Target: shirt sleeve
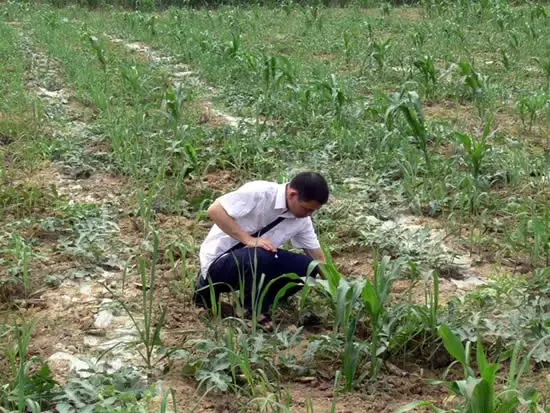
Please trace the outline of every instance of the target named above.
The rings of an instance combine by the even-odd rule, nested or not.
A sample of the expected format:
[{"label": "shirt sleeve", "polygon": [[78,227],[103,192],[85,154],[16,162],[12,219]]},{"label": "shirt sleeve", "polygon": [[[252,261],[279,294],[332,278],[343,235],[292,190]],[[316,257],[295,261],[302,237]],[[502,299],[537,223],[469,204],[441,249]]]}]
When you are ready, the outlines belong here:
[{"label": "shirt sleeve", "polygon": [[240,218],[250,213],[257,205],[259,201],[260,195],[258,192],[253,186],[246,184],[235,191],[225,194],[217,199],[228,215],[234,218]]},{"label": "shirt sleeve", "polygon": [[309,249],[315,249],[320,248],[320,244],[316,235],[311,218],[307,218],[305,225],[303,227],[291,240],[292,245],[296,248]]}]

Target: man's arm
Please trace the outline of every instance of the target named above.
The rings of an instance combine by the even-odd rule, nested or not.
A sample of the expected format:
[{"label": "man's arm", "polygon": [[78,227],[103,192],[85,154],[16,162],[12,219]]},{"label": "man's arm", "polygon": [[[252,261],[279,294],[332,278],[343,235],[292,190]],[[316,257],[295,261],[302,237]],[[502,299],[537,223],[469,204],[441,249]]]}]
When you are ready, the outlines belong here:
[{"label": "man's arm", "polygon": [[304,249],[305,253],[311,257],[315,260],[321,262],[319,263],[325,264],[326,262],[326,258],[324,253],[322,249],[321,248],[317,248],[315,249]]},{"label": "man's arm", "polygon": [[[314,249],[304,249],[305,253],[309,256],[323,265],[326,264],[326,258],[324,253],[322,249],[321,248],[318,248]],[[320,278],[325,278],[325,276],[321,267],[322,266],[317,266],[319,275],[322,277]]]},{"label": "man's arm", "polygon": [[212,220],[223,232],[242,243],[246,246],[251,248],[254,247],[260,247],[268,251],[276,252],[277,248],[273,245],[269,239],[265,238],[256,238],[252,237],[238,224],[234,218],[229,215],[217,199],[208,209],[208,215]]}]

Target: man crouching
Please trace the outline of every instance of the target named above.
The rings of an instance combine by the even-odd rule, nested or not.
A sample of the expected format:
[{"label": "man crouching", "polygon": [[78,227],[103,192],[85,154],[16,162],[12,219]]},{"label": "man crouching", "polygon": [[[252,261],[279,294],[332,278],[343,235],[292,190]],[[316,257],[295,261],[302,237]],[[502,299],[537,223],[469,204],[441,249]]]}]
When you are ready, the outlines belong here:
[{"label": "man crouching", "polygon": [[[328,201],[329,193],[327,182],[319,173],[305,172],[297,175],[288,184],[280,184],[264,181],[249,182],[235,191],[219,197],[208,209],[208,213],[214,224],[200,248],[200,272],[195,299],[196,305],[211,308],[211,287],[217,303],[220,293],[240,290],[244,300],[244,308],[251,314],[253,304],[261,306],[258,321],[266,327],[271,327],[271,307],[280,291],[292,280],[280,275],[293,273],[303,278],[307,276],[315,277],[318,273],[317,269],[308,275],[308,268],[313,259],[325,263],[325,256],[321,248],[310,216]],[[295,248],[302,248],[307,255],[295,253],[278,249],[289,240]],[[285,291],[284,295],[289,296],[297,292],[302,286],[294,286]],[[260,304],[256,298],[265,293],[263,300]],[[261,290],[253,292],[254,287]]]}]

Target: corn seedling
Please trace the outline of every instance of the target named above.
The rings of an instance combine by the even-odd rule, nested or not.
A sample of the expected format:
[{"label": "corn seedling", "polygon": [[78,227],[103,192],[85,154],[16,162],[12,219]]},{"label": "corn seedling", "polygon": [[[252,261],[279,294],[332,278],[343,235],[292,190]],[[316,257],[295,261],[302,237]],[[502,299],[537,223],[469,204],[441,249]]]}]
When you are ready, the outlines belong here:
[{"label": "corn seedling", "polygon": [[391,47],[391,39],[387,39],[386,41],[379,41],[381,42],[374,41],[371,43],[371,47],[373,50],[370,55],[375,61],[378,68],[381,72],[385,66],[386,59]]},{"label": "corn seedling", "polygon": [[545,87],[546,91],[550,91],[550,58],[546,57],[548,58],[533,58],[537,63],[544,74],[546,79],[546,85]]},{"label": "corn seedling", "polygon": [[229,57],[234,58],[236,57],[239,52],[241,48],[241,35],[235,32],[232,32],[232,38],[225,50],[225,52]]},{"label": "corn seedling", "polygon": [[151,36],[155,36],[157,35],[157,31],[156,24],[158,18],[156,15],[152,15],[146,20],[145,24],[147,29],[148,29]]},{"label": "corn seedling", "polygon": [[132,90],[134,94],[138,95],[143,93],[145,89],[145,86],[150,79],[150,76],[139,72],[136,66],[127,64],[123,64],[119,66],[121,76],[124,81]]},{"label": "corn seedling", "polygon": [[437,80],[437,72],[435,66],[433,56],[425,55],[421,57],[414,60],[414,66],[418,69],[422,76],[424,86],[427,92],[431,94],[435,88]]},{"label": "corn seedling", "polygon": [[373,380],[377,377],[379,370],[380,362],[378,357],[386,350],[387,346],[382,340],[383,336],[384,325],[386,308],[389,303],[391,295],[391,288],[393,283],[399,276],[402,264],[400,260],[390,262],[390,257],[384,256],[381,261],[375,260],[373,267],[374,272],[372,281],[366,280],[361,296],[365,312],[369,319],[371,327],[371,334],[369,347],[371,358],[370,378]]},{"label": "corn seedling", "polygon": [[15,232],[11,234],[11,238],[9,247],[10,248],[4,251],[12,258],[8,262],[9,272],[15,279],[20,280],[23,285],[25,297],[29,296],[31,287],[30,282],[30,264],[33,256],[32,247],[20,234]]},{"label": "corn seedling", "polygon": [[310,29],[315,23],[320,31],[322,28],[322,18],[320,9],[317,5],[311,6],[302,8],[302,12],[304,13],[305,21],[305,26],[306,30]]},{"label": "corn seedling", "polygon": [[416,92],[412,91],[406,92],[404,90],[397,92],[390,97],[390,105],[386,111],[385,116],[385,123],[388,130],[390,131],[394,128],[395,122],[401,112],[409,127],[416,144],[422,151],[428,172],[431,176],[432,167],[428,144],[428,134],[426,129],[424,115],[420,98]]},{"label": "corn seedling", "polygon": [[345,93],[341,86],[339,86],[336,76],[332,74],[329,80],[317,83],[317,87],[319,88],[324,99],[331,102],[331,104],[335,118],[338,120],[342,120],[343,110],[344,105],[348,101]]},{"label": "corn seedling", "polygon": [[316,285],[321,286],[317,290],[328,300],[333,312],[334,319],[333,328],[333,337],[339,332],[349,330],[348,326],[355,323],[355,319],[352,318],[352,310],[360,303],[361,293],[365,282],[356,280],[352,281],[347,281],[338,270],[327,251],[326,253],[327,259],[326,263],[321,266],[324,279],[317,281]]},{"label": "corn seedling", "polygon": [[4,385],[0,388],[0,406],[0,410],[8,412],[12,411],[23,412],[41,412],[41,405],[51,400],[54,395],[53,390],[56,383],[52,378],[48,366],[41,361],[38,357],[33,357],[29,358],[29,347],[31,339],[31,334],[37,323],[36,321],[27,322],[25,321],[20,324],[16,324],[9,333],[15,337],[15,342],[9,343],[4,354],[5,358],[8,360],[11,372],[12,381]]},{"label": "corn seedling", "polygon": [[327,260],[326,264],[322,266],[322,272],[325,279],[317,281],[316,285],[321,287],[319,290],[324,297],[328,298],[334,315],[333,333],[333,340],[336,340],[337,333],[342,331],[344,339],[344,348],[342,354],[342,365],[341,372],[345,379],[343,391],[352,391],[367,376],[368,371],[364,372],[357,378],[357,374],[360,370],[364,360],[361,360],[361,354],[366,352],[367,345],[356,340],[355,333],[359,316],[355,309],[361,304],[361,295],[364,290],[365,282],[357,280],[351,281],[344,279],[332,261],[327,250],[326,254]]},{"label": "corn seedling", "polygon": [[529,129],[531,130],[533,125],[536,121],[541,112],[544,110],[547,105],[550,105],[550,96],[545,93],[537,93],[529,95],[524,96],[517,102],[517,107],[520,113],[521,119],[524,126],[528,120]]},{"label": "corn seedling", "polygon": [[160,408],[160,413],[166,413],[170,410],[168,410],[169,402],[169,398],[171,398],[172,404],[172,408],[171,413],[178,413],[177,406],[175,390],[171,388],[170,388],[163,393],[163,395]]},{"label": "corn seedling", "polygon": [[459,397],[461,401],[456,408],[449,410],[444,410],[437,407],[432,403],[427,401],[418,401],[412,402],[398,409],[395,413],[402,413],[422,407],[429,407],[436,412],[476,413],[475,412],[493,413],[523,411],[539,411],[538,398],[538,391],[533,388],[527,388],[522,391],[519,387],[519,381],[527,369],[534,351],[547,340],[550,336],[546,336],[539,340],[527,355],[522,358],[520,354],[523,348],[523,342],[517,341],[513,349],[505,388],[498,392],[495,384],[498,372],[501,368],[500,364],[488,362],[480,337],[477,339],[476,356],[477,366],[480,376],[476,376],[470,361],[470,341],[464,346],[457,335],[447,325],[442,325],[438,330],[447,351],[457,360],[447,369],[447,373],[456,361],[464,367],[464,376],[463,380],[447,381],[431,381],[435,384],[447,384],[450,391]]},{"label": "corn seedling", "polygon": [[382,2],[380,6],[380,10],[383,16],[388,16],[391,14],[392,8],[392,4],[389,2]]},{"label": "corn seedling", "polygon": [[104,286],[118,303],[119,303],[130,318],[139,335],[139,340],[134,344],[138,352],[144,361],[148,369],[152,369],[156,364],[170,355],[170,351],[166,353],[157,360],[154,360],[154,353],[157,347],[162,346],[161,333],[165,320],[166,310],[161,308],[159,314],[156,308],[154,301],[154,297],[156,290],[156,268],[159,256],[159,243],[158,234],[153,230],[152,234],[153,240],[153,248],[152,257],[150,262],[149,275],[147,270],[148,260],[144,257],[140,257],[138,261],[138,268],[142,292],[141,309],[143,320],[142,322],[136,318],[123,298],[115,294],[105,283]]},{"label": "corn seedling", "polygon": [[470,95],[475,99],[479,99],[483,97],[489,88],[489,81],[488,77],[476,71],[472,62],[466,59],[463,59],[458,62],[457,67],[457,73],[462,80],[462,85],[470,91]]},{"label": "corn seedling", "polygon": [[455,136],[462,146],[464,151],[463,155],[463,159],[468,166],[469,171],[476,183],[479,181],[484,164],[484,160],[492,147],[487,141],[491,136],[490,131],[491,127],[490,123],[485,125],[481,138],[476,138],[471,135],[458,132],[455,132]]},{"label": "corn seedling", "polygon": [[170,85],[165,91],[162,100],[160,113],[167,118],[175,136],[177,133],[178,127],[180,123],[184,105],[186,104],[190,97],[188,92],[181,83],[179,83]]},{"label": "corn seedling", "polygon": [[183,290],[192,290],[194,281],[192,272],[189,271],[187,262],[188,256],[192,256],[192,254],[196,252],[194,246],[178,240],[168,244],[166,248],[165,256],[170,262],[173,273],[174,279],[179,280]]},{"label": "corn seedling", "polygon": [[416,48],[419,49],[423,47],[426,41],[427,35],[426,37],[426,32],[420,29],[416,29],[412,36],[413,43]]},{"label": "corn seedling", "polygon": [[107,70],[107,65],[108,61],[106,53],[104,47],[100,41],[97,37],[92,35],[88,35],[88,39],[91,45],[91,46],[95,53],[98,61],[99,62],[104,73],[106,74]]},{"label": "corn seedling", "polygon": [[521,43],[519,39],[519,33],[516,32],[518,31],[512,30],[508,32],[509,39],[508,40],[508,44],[514,53],[518,53],[520,50]]},{"label": "corn seedling", "polygon": [[343,36],[344,53],[346,62],[348,64],[351,58],[352,50],[351,40],[351,36],[349,31],[344,31]]},{"label": "corn seedling", "polygon": [[510,59],[507,52],[503,49],[500,49],[502,63],[505,69],[508,70],[511,68],[511,64]]},{"label": "corn seedling", "polygon": [[269,116],[271,109],[271,105],[272,95],[284,85],[292,85],[295,81],[294,69],[290,61],[286,57],[282,56],[277,57],[273,56],[264,56],[263,59],[262,72],[263,94],[263,111]]},{"label": "corn seedling", "polygon": [[550,208],[545,207],[542,214],[524,212],[519,215],[519,224],[513,236],[516,241],[515,244],[530,252],[531,260],[533,267],[542,266],[550,267]]},{"label": "corn seedling", "polygon": [[213,390],[219,390],[223,391],[232,390],[237,393],[243,390],[253,397],[259,397],[263,394],[276,392],[277,383],[272,383],[273,379],[277,380],[279,376],[278,369],[271,359],[274,348],[267,342],[263,334],[248,334],[242,329],[238,327],[226,327],[222,333],[217,336],[215,340],[207,339],[195,340],[194,345],[196,351],[188,366],[189,373],[194,374],[195,378],[199,383],[197,389],[206,388],[206,392]]}]

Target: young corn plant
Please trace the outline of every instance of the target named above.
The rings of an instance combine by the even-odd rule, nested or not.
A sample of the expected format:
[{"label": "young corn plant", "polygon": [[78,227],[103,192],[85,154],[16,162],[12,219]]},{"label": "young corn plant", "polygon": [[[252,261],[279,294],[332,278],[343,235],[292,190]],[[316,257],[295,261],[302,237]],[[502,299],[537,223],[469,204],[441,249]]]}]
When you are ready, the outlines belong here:
[{"label": "young corn plant", "polygon": [[98,61],[99,62],[104,73],[106,76],[108,59],[107,58],[106,52],[101,42],[97,37],[92,35],[88,35],[88,39],[91,45],[91,46],[95,53]]},{"label": "young corn plant", "polygon": [[347,281],[337,269],[331,258],[328,252],[326,252],[327,260],[326,264],[322,266],[322,272],[325,279],[317,281],[316,285],[320,286],[319,291],[330,303],[334,317],[334,321],[332,335],[333,341],[337,342],[337,336],[342,332],[344,340],[344,346],[342,354],[342,367],[339,371],[345,378],[343,390],[347,392],[352,391],[358,384],[362,382],[369,372],[367,371],[356,377],[364,361],[360,355],[366,351],[366,344],[357,341],[355,334],[360,314],[356,310],[361,303],[361,295],[364,288],[365,282],[359,280]]},{"label": "young corn plant", "polygon": [[37,357],[29,357],[29,348],[32,332],[36,325],[36,321],[24,321],[20,324],[16,323],[8,333],[15,337],[15,342],[8,341],[3,355],[9,364],[11,381],[0,388],[0,407],[0,411],[13,412],[38,412],[51,401],[55,394],[53,390],[56,384],[52,377],[48,366]]},{"label": "young corn plant", "polygon": [[391,48],[391,39],[387,39],[386,41],[379,41],[381,42],[373,41],[371,44],[372,51],[370,55],[375,61],[378,68],[378,70],[382,71],[384,69],[387,57],[388,54]]},{"label": "young corn plant", "polygon": [[242,43],[240,34],[234,31],[232,33],[232,38],[229,42],[225,50],[226,55],[232,58],[236,58],[238,54],[241,49],[241,45]]},{"label": "young corn plant", "polygon": [[9,272],[14,279],[22,283],[25,297],[28,297],[31,291],[30,264],[33,256],[32,247],[20,234],[15,232],[11,234],[11,238],[9,246],[5,251],[11,259],[8,262]]},{"label": "young corn plant", "polygon": [[542,213],[531,213],[524,212],[520,214],[519,220],[519,224],[514,234],[513,238],[516,240],[515,244],[530,252],[532,267],[550,267],[550,207],[545,207]]},{"label": "young corn plant", "polygon": [[363,304],[363,310],[369,318],[371,329],[370,346],[371,366],[369,374],[371,380],[374,380],[378,375],[380,367],[380,360],[378,357],[387,349],[388,343],[384,331],[386,309],[389,303],[391,296],[391,288],[393,283],[399,276],[402,265],[402,260],[398,260],[391,262],[389,256],[384,256],[381,261],[375,260],[374,263],[373,281],[367,280],[362,291],[361,296]]},{"label": "young corn plant", "polygon": [[412,40],[414,45],[416,49],[421,49],[424,45],[426,41],[427,37],[427,35],[425,31],[417,28],[413,34],[412,35]]},{"label": "young corn plant", "polygon": [[417,92],[412,91],[406,92],[404,90],[395,93],[390,99],[390,104],[385,114],[385,123],[388,130],[390,131],[394,128],[395,122],[400,113],[403,115],[409,127],[416,144],[422,152],[428,172],[431,175],[432,170],[431,159],[429,151],[429,138],[425,124],[425,120],[421,101]]},{"label": "young corn plant", "polygon": [[523,124],[525,126],[527,120],[528,122],[529,130],[531,130],[541,112],[545,109],[547,105],[550,105],[550,96],[546,93],[536,93],[521,97],[517,104],[518,111],[520,112],[520,116]]},{"label": "young corn plant", "polygon": [[339,84],[335,75],[333,73],[329,80],[317,83],[317,87],[318,87],[324,100],[330,101],[332,107],[333,113],[337,121],[342,121],[343,117],[343,109],[345,105],[348,100],[346,95],[343,89]]},{"label": "young corn plant", "polygon": [[462,185],[468,194],[468,201],[470,212],[477,214],[479,210],[480,197],[484,190],[485,183],[482,179],[482,173],[485,158],[492,148],[491,144],[486,141],[491,136],[490,131],[490,123],[485,125],[484,130],[480,138],[477,138],[471,135],[458,132],[455,133],[456,138],[462,146],[463,151],[462,158],[468,167],[469,175],[462,180]]},{"label": "young corn plant", "polygon": [[480,179],[484,163],[485,158],[492,148],[491,144],[486,141],[492,136],[490,132],[491,128],[490,122],[485,125],[482,135],[479,139],[471,135],[459,132],[455,132],[455,135],[458,141],[462,146],[463,151],[463,159],[467,165],[470,173],[476,182]]},{"label": "young corn plant", "polygon": [[180,124],[184,106],[190,97],[188,92],[184,86],[180,83],[170,85],[165,91],[162,100],[160,113],[168,120],[175,137],[177,135],[178,127]]},{"label": "young corn plant", "polygon": [[343,36],[343,42],[344,50],[345,60],[347,64],[349,63],[351,58],[352,52],[351,35],[349,31],[344,31]]},{"label": "young corn plant", "polygon": [[469,60],[465,59],[461,59],[457,65],[457,73],[461,80],[463,86],[469,91],[469,95],[475,100],[483,100],[489,88],[489,80],[488,76],[483,75],[475,70],[473,63]]},{"label": "young corn plant", "polygon": [[263,334],[248,334],[246,326],[240,327],[229,326],[224,328],[214,339],[208,338],[195,339],[192,343],[195,350],[186,367],[186,374],[193,374],[198,383],[197,392],[204,387],[207,393],[213,390],[224,391],[230,390],[238,394],[243,393],[253,397],[259,397],[263,394],[276,392],[279,373],[276,365],[273,361],[273,354],[276,350]]},{"label": "young corn plant", "polygon": [[[163,345],[161,338],[161,332],[165,322],[166,309],[161,308],[157,310],[154,300],[156,289],[157,265],[159,257],[159,240],[158,235],[153,229],[152,233],[153,241],[153,250],[150,263],[145,257],[140,257],[138,261],[138,268],[140,279],[142,293],[141,306],[141,311],[142,321],[137,318],[124,299],[125,298],[119,296],[106,285],[104,286],[118,303],[119,303],[130,318],[139,335],[139,340],[133,343],[149,371],[158,363],[170,355],[170,351],[164,354],[155,361],[154,357],[155,350]],[[148,263],[151,267],[147,269]],[[126,279],[126,273],[123,278]]]},{"label": "young corn plant", "polygon": [[547,340],[550,336],[546,336],[539,340],[531,350],[522,359],[523,344],[521,340],[517,341],[513,348],[508,375],[504,389],[498,391],[495,385],[498,373],[502,366],[488,361],[480,338],[477,339],[476,352],[477,367],[479,371],[479,377],[475,373],[470,358],[470,341],[464,346],[458,336],[447,325],[442,325],[439,329],[439,333],[447,350],[456,360],[447,370],[446,376],[453,365],[457,362],[461,364],[464,370],[464,379],[452,381],[431,381],[435,384],[446,384],[451,392],[461,400],[454,409],[446,410],[437,407],[430,401],[414,401],[398,409],[395,413],[401,413],[417,409],[421,407],[428,407],[439,413],[449,412],[458,413],[498,413],[522,411],[542,411],[538,401],[539,395],[536,389],[529,387],[522,390],[519,387],[519,381],[527,369],[534,351]]},{"label": "young corn plant", "polygon": [[157,35],[157,24],[158,16],[155,15],[151,15],[146,21],[145,23],[146,27],[149,31],[150,36],[153,37]]},{"label": "young corn plant", "polygon": [[318,280],[316,284],[321,295],[328,299],[334,318],[332,334],[335,336],[340,332],[351,329],[350,325],[354,324],[357,321],[352,317],[354,308],[360,304],[364,281],[355,280],[351,281],[347,281],[338,270],[327,251],[327,261],[322,267],[322,271],[324,279]]},{"label": "young corn plant", "polygon": [[506,70],[509,70],[511,68],[511,64],[509,55],[508,54],[504,49],[500,49],[502,64]]},{"label": "young corn plant", "polygon": [[273,94],[283,86],[285,85],[292,85],[295,81],[294,69],[291,62],[286,57],[282,56],[277,57],[273,56],[263,56],[263,65],[261,70],[263,87],[263,103],[261,111],[268,116],[271,114],[271,106]]},{"label": "young corn plant", "polygon": [[434,62],[433,56],[428,55],[424,55],[414,60],[413,64],[419,71],[422,76],[423,82],[424,87],[428,95],[432,95],[435,89],[437,81],[437,73]]}]

